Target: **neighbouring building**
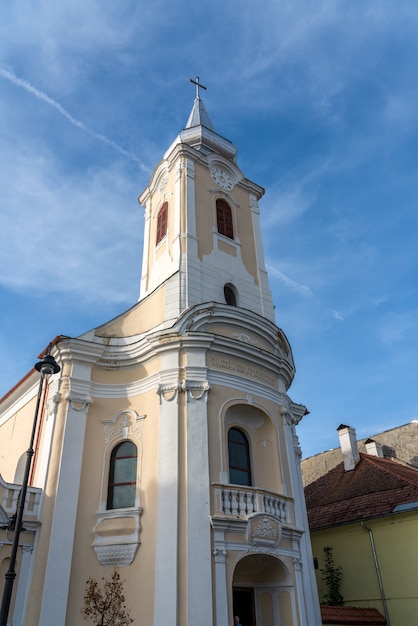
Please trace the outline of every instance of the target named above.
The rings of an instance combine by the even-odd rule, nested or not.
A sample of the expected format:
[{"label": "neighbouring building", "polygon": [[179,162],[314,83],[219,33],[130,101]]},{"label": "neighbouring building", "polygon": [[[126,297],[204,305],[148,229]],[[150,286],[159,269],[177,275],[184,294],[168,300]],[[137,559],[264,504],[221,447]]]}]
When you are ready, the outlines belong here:
[{"label": "neighbouring building", "polygon": [[418,591],[415,579],[415,573],[418,551],[418,470],[411,466],[384,458],[381,444],[371,439],[365,441],[366,453],[359,452],[354,429],[342,424],[338,429],[340,440],[340,463],[306,486],[305,492],[313,553],[317,566],[316,571],[320,600],[330,591],[324,581],[325,559],[324,549],[330,548],[334,567],[340,569],[341,579],[340,593],[345,607],[374,608],[385,617],[388,626],[402,626],[415,623],[418,615]]},{"label": "neighbouring building", "polygon": [[[43,400],[18,559],[18,573],[9,620],[14,626],[73,626],[83,623],[80,613],[87,578],[109,578],[115,566],[120,569],[131,614],[138,626],[230,626],[238,613],[243,626],[319,626],[321,621],[299,462],[300,450],[295,428],[307,410],[287,395],[295,372],[290,343],[277,325],[264,260],[258,203],[265,191],[243,175],[236,162],[236,146],[216,132],[200,96],[196,79],[196,97],[188,122],[158,164],[139,199],[145,210],[144,251],[139,302],[113,320],[78,337],[57,337],[52,343],[52,353],[62,371],[51,378]],[[39,375],[34,370],[4,397],[0,405],[0,500],[4,522],[14,512],[22,478],[22,466],[33,419]],[[0,565],[3,576],[8,562],[13,531],[0,530]]]},{"label": "neighbouring building", "polygon": [[[418,468],[418,420],[412,420],[411,422],[373,435],[369,438],[361,439],[357,442],[359,451],[366,453],[367,440],[371,439],[381,446],[381,450],[383,457]],[[341,462],[341,448],[338,447],[301,460],[302,479],[305,487]]]}]

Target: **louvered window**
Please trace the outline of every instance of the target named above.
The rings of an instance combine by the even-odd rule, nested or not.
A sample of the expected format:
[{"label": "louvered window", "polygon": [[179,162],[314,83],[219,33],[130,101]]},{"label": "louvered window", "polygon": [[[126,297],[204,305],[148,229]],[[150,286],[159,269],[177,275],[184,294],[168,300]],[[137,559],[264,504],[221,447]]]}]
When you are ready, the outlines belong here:
[{"label": "louvered window", "polygon": [[161,240],[165,237],[167,233],[168,219],[168,204],[169,203],[165,202],[160,209],[158,214],[157,221],[157,227],[156,244],[160,243]]},{"label": "louvered window", "polygon": [[219,233],[231,239],[234,239],[234,235],[232,213],[231,209],[227,202],[222,199],[217,199],[216,203],[217,219],[217,228]]}]

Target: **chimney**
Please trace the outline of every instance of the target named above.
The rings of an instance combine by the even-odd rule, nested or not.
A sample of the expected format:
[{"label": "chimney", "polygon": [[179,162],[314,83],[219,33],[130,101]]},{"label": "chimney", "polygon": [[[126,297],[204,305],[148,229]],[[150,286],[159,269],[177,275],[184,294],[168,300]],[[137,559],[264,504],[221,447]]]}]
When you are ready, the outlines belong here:
[{"label": "chimney", "polygon": [[354,469],[360,460],[360,456],[357,444],[355,429],[343,424],[341,424],[337,429],[340,441],[340,445],[343,457],[345,471],[350,471]]},{"label": "chimney", "polygon": [[380,443],[370,438],[365,441],[366,453],[369,455],[376,456],[382,458],[384,457],[382,446]]}]

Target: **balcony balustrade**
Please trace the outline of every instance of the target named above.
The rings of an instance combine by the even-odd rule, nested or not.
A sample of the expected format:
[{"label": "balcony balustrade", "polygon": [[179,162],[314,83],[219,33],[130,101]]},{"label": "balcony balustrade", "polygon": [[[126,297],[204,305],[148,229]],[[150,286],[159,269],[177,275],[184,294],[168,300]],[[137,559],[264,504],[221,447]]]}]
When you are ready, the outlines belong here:
[{"label": "balcony balustrade", "polygon": [[261,489],[244,486],[226,485],[214,484],[215,502],[216,515],[222,515],[246,518],[255,513],[264,513],[272,515],[278,518],[282,523],[289,524],[293,523],[293,514],[292,499]]},{"label": "balcony balustrade", "polygon": [[[18,500],[21,487],[22,486],[8,483],[6,483],[0,475],[0,505],[8,517],[16,513]],[[40,508],[40,502],[42,490],[38,488],[28,487],[24,511],[23,520],[29,522],[29,521],[38,522],[39,520]]]}]

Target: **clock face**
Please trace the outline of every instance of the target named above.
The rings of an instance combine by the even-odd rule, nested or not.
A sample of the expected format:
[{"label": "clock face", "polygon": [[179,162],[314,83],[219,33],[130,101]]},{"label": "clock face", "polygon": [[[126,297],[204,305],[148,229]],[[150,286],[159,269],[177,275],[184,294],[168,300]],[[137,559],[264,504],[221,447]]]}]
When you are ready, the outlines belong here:
[{"label": "clock face", "polygon": [[218,167],[212,168],[210,173],[212,178],[215,182],[221,189],[229,191],[233,189],[234,185],[229,175],[222,169]]}]

